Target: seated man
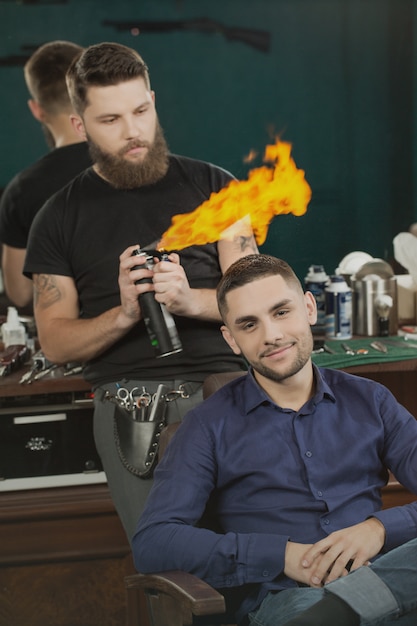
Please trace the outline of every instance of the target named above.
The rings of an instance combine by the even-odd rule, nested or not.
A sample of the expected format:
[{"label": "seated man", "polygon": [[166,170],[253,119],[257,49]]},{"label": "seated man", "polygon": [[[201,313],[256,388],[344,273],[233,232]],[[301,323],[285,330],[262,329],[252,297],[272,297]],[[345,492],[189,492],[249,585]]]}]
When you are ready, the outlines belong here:
[{"label": "seated man", "polygon": [[415,610],[417,603],[417,538],[391,551],[379,558],[369,567],[364,566],[356,570],[349,575],[336,580],[326,586],[324,596],[319,602],[285,624],[285,626],[358,626],[362,624],[380,624],[382,618],[393,617]]},{"label": "seated man", "polygon": [[[265,255],[250,255],[231,264],[216,289],[224,338],[236,354],[243,354],[250,365],[249,374],[234,380],[187,414],[156,471],[155,482],[132,543],[136,568],[142,572],[181,569],[193,573],[227,594],[236,605],[237,622],[259,626],[280,626],[322,598],[324,584],[333,581],[417,536],[417,503],[382,510],[381,489],[387,482],[389,468],[406,488],[417,494],[417,421],[381,384],[337,370],[318,368],[310,361],[313,342],[311,327],[316,321],[316,305],[312,293],[304,292],[294,272],[284,261]],[[209,500],[220,527],[214,531],[197,526]],[[395,624],[415,624],[416,616],[402,616]]]}]

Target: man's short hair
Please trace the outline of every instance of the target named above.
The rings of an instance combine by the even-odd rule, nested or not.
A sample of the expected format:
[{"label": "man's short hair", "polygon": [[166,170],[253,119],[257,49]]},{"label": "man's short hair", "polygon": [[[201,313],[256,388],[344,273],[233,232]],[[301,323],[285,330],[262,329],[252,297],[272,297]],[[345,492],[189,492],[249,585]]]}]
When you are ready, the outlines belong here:
[{"label": "man's short hair", "polygon": [[252,254],[241,258],[236,261],[228,268],[218,284],[217,291],[217,301],[219,310],[223,320],[224,320],[228,310],[226,299],[227,294],[234,289],[241,287],[254,281],[265,277],[278,275],[282,277],[286,283],[290,285],[301,293],[303,292],[301,284],[293,269],[284,261],[278,258],[268,255],[262,254]]},{"label": "man's short hair", "polygon": [[72,108],[66,84],[66,73],[73,60],[82,52],[83,48],[75,43],[64,41],[53,41],[43,45],[36,50],[26,63],[24,67],[24,73],[26,84],[31,95],[47,113],[54,115],[71,112]]},{"label": "man's short hair", "polygon": [[73,62],[67,73],[67,86],[74,109],[79,115],[83,114],[88,104],[88,88],[93,87],[102,87],[115,85],[138,78],[143,78],[148,89],[150,89],[150,82],[148,68],[138,52],[121,44],[109,42],[104,42],[89,47]]}]

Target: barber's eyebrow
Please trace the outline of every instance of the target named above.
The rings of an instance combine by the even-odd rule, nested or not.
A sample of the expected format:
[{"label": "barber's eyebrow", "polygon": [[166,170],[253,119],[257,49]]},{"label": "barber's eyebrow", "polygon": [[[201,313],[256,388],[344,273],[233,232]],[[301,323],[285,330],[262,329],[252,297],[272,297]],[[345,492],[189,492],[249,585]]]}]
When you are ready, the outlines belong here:
[{"label": "barber's eyebrow", "polygon": [[[118,112],[112,112],[108,111],[110,112],[102,113],[94,118],[99,121],[102,119],[105,119],[109,117],[113,117],[116,118],[121,117],[122,114]],[[148,107],[152,104],[147,100],[143,100],[145,101],[141,102],[135,106],[134,111],[135,112],[146,107]]]},{"label": "barber's eyebrow", "polygon": [[[258,316],[254,314],[250,315],[241,316],[235,319],[234,322],[235,325],[241,325],[250,321],[256,320]],[[275,304],[269,309],[269,313],[273,312],[289,305],[293,301],[289,298],[279,301]]]}]

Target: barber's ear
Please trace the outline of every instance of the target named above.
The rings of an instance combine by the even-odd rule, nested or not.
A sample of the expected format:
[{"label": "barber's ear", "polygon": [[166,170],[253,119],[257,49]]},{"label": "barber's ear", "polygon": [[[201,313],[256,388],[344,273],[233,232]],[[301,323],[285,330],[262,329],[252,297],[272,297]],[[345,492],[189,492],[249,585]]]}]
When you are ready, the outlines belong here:
[{"label": "barber's ear", "polygon": [[241,354],[241,350],[240,349],[237,345],[232,335],[227,327],[228,326],[222,325],[220,330],[221,330],[224,339],[229,346],[236,355],[240,355]]},{"label": "barber's ear", "polygon": [[84,124],[82,120],[79,116],[72,114],[71,113],[70,118],[71,122],[74,129],[77,134],[84,140],[87,138],[85,129]]}]

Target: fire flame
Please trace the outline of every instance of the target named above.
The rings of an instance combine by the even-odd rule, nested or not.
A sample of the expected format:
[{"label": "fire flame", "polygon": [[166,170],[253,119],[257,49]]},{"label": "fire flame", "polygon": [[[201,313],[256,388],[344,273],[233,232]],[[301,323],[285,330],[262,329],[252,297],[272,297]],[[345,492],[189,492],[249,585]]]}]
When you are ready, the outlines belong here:
[{"label": "fire flame", "polygon": [[266,146],[263,161],[268,164],[249,171],[248,179],[243,181],[233,180],[225,187],[212,195],[191,213],[175,215],[172,219],[172,224],[162,237],[157,247],[161,250],[180,250],[191,245],[202,245],[223,239],[233,237],[233,225],[249,220],[258,246],[263,244],[266,239],[269,225],[275,215],[292,213],[297,216],[303,215],[311,198],[311,189],[304,176],[304,171],[297,168],[291,156],[291,144],[277,140],[275,144]]}]

